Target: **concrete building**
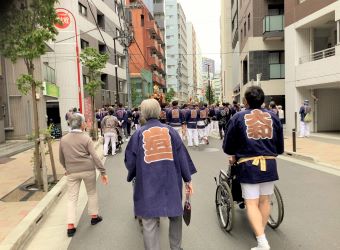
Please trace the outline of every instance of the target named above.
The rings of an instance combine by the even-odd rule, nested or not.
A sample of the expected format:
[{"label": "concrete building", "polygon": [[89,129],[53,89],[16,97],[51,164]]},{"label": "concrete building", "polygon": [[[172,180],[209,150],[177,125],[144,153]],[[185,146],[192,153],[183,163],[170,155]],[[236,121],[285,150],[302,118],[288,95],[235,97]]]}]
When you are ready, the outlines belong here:
[{"label": "concrete building", "polygon": [[129,46],[129,54],[131,55],[129,63],[129,70],[133,92],[134,106],[140,104],[142,100],[150,97],[154,92],[155,85],[159,89],[165,89],[165,73],[164,60],[165,56],[164,51],[164,37],[153,17],[146,6],[139,0],[133,0],[135,1],[128,0],[127,4],[139,2],[141,7],[137,8],[130,8],[132,23],[132,27],[135,41]]},{"label": "concrete building", "polygon": [[312,124],[312,131],[317,132],[327,132],[340,131],[340,110],[337,106],[340,93],[340,69],[339,65],[340,59],[340,1],[333,0],[315,1],[306,1],[285,0],[285,30],[286,42],[285,46],[286,76],[286,111],[287,127],[290,132],[295,125],[294,113],[298,111],[301,105],[304,100],[309,100],[312,107],[314,118]]},{"label": "concrete building", "polygon": [[234,17],[237,21],[237,4],[234,3],[239,0],[234,0],[233,9],[232,11],[231,6],[231,1],[221,0],[221,10],[220,25],[221,33],[220,31],[221,54],[221,77],[223,89],[222,99],[230,102],[230,101],[234,99],[233,95],[233,91],[234,87],[238,84],[238,81],[234,82],[232,77],[239,72],[235,72],[239,66],[238,62],[233,68],[233,54],[235,53],[232,42],[236,32],[232,33],[236,27],[232,27],[232,21]]},{"label": "concrete building", "polygon": [[196,101],[204,100],[203,99],[203,85],[202,66],[202,53],[199,42],[197,40],[196,45],[196,59],[195,57],[196,63],[196,76],[197,82],[196,97]]},{"label": "concrete building", "polygon": [[284,86],[285,70],[284,41],[284,0],[270,1],[272,0],[242,1],[233,4],[238,4],[238,31],[240,48],[239,67],[241,68],[240,96],[239,100],[241,101],[247,87],[256,84],[258,78],[261,74],[261,80],[259,83],[263,89],[266,95],[266,104],[273,100],[285,108],[285,90]]},{"label": "concrete building", "polygon": [[163,34],[165,34],[165,0],[154,0],[154,18],[160,29]]},{"label": "concrete building", "polygon": [[[96,108],[117,103],[117,92],[119,97],[119,103],[127,104],[126,64],[124,47],[120,44],[120,39],[113,39],[123,35],[122,30],[126,26],[123,17],[123,7],[120,2],[105,0],[106,1],[97,0],[87,1],[83,0],[75,1],[60,0],[57,7],[65,8],[58,10],[69,22],[68,26],[58,29],[59,33],[55,42],[48,44],[55,51],[47,54],[45,58],[55,67],[56,76],[60,89],[59,105],[63,130],[67,130],[64,118],[65,113],[72,107],[80,107],[87,118],[90,122],[92,118],[90,111],[90,99],[84,90],[84,86],[88,80],[86,68],[80,67],[78,74],[77,68],[76,45],[82,50],[89,46],[97,49],[101,52],[105,52],[109,54],[109,59],[105,69],[102,70],[101,76],[102,86],[95,98],[95,104]],[[117,63],[115,59],[114,49],[115,45],[117,53]],[[115,67],[117,67],[117,75],[118,81],[116,81]],[[73,17],[75,18],[77,26],[76,27]],[[75,32],[80,35],[77,38]],[[98,23],[99,29],[97,28]]]},{"label": "concrete building", "polygon": [[147,8],[149,12],[153,17],[154,14],[154,1],[152,0],[142,0],[145,5]]},{"label": "concrete building", "polygon": [[167,74],[166,80],[168,89],[173,88],[176,93],[176,98],[181,102],[186,102],[188,99],[188,77],[187,54],[187,45],[186,22],[186,18],[183,10],[180,4],[175,0],[165,0],[165,29],[166,57],[166,64],[167,68],[166,72]]},{"label": "concrete building", "polygon": [[187,48],[188,76],[188,86],[189,100],[196,100],[197,86],[197,82],[198,78],[197,73],[197,53],[196,49],[197,47],[197,42],[196,33],[193,24],[189,22],[188,24],[187,22]]},{"label": "concrete building", "polygon": [[210,74],[215,74],[215,62],[214,60],[209,58],[203,57],[202,60],[202,73],[206,73],[207,75],[208,71],[208,67],[209,69]]},{"label": "concrete building", "polygon": [[[0,57],[0,103],[1,107],[0,112],[0,143],[1,143],[9,139],[25,139],[33,134],[34,127],[33,114],[32,97],[29,93],[25,96],[20,93],[17,86],[16,81],[20,76],[22,74],[27,74],[27,70],[23,60],[19,60],[14,64],[8,59]],[[55,71],[47,62],[41,58],[34,60],[35,70],[34,75],[36,80],[44,82],[45,90],[41,91],[37,90],[37,96],[39,120],[39,125],[41,129],[46,128],[49,120],[52,119],[58,126],[60,123],[60,117],[58,104],[60,95],[59,88],[59,82],[56,78]]]},{"label": "concrete building", "polygon": [[222,103],[223,99],[222,97],[223,93],[223,89],[221,76],[220,74],[216,74],[211,82],[211,85],[214,93],[215,101],[216,102]]}]

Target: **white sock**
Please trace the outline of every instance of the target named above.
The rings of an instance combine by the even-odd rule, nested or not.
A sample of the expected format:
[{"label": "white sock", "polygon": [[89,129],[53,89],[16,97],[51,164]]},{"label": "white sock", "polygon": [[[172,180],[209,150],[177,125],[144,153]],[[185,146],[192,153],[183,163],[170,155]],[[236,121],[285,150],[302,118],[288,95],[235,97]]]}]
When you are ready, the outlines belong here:
[{"label": "white sock", "polygon": [[269,244],[265,235],[266,234],[261,235],[256,237],[258,244],[259,247],[265,247],[269,246]]}]

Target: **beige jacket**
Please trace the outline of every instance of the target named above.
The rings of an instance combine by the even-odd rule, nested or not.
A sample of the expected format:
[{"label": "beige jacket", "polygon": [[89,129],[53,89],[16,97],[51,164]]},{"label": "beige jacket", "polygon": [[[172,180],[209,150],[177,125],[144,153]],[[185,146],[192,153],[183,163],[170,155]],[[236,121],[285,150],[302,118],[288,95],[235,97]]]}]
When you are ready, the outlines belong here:
[{"label": "beige jacket", "polygon": [[94,170],[97,168],[103,176],[105,173],[105,169],[103,164],[100,159],[96,153],[92,140],[87,134],[82,132],[79,130],[74,130],[61,138],[59,152],[59,158],[60,162],[65,169],[67,173],[75,173]]}]

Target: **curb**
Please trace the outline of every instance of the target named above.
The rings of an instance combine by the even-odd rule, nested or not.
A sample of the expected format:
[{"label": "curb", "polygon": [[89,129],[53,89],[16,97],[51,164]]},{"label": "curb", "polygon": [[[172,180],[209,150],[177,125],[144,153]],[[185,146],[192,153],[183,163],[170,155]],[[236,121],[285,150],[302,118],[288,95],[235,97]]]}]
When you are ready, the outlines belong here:
[{"label": "curb", "polygon": [[296,152],[290,151],[285,151],[283,155],[290,157],[296,158],[297,159],[306,161],[316,163],[318,162],[315,157],[309,155],[301,154]]},{"label": "curb", "polygon": [[53,206],[62,195],[65,189],[67,182],[65,175],[48,193],[26,217],[12,230],[2,242],[0,248],[2,250],[22,249],[22,247],[27,240],[36,232],[43,219],[48,213]]},{"label": "curb", "polygon": [[34,148],[34,144],[33,142],[31,143],[26,145],[19,149],[11,151],[11,152],[5,154],[1,154],[0,157],[1,158],[7,157],[11,157],[13,156],[21,153],[31,149]]},{"label": "curb", "polygon": [[[38,230],[40,226],[44,220],[48,215],[48,213],[65,193],[67,184],[67,177],[63,176],[59,181],[44,197],[29,213],[6,237],[0,244],[0,250],[14,250],[23,249],[25,245],[29,240]],[[95,149],[102,145],[99,140],[95,146]],[[101,160],[105,162],[105,157],[100,156]]]}]

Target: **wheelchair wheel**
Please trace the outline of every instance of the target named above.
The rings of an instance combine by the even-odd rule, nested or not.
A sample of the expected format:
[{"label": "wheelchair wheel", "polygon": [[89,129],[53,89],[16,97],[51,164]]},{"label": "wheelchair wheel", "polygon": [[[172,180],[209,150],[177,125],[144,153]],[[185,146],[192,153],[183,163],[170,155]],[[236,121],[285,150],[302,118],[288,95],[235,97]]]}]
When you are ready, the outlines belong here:
[{"label": "wheelchair wheel", "polygon": [[230,189],[228,185],[219,185],[217,186],[215,199],[216,209],[219,221],[221,226],[226,232],[230,232],[232,230],[234,217],[234,204],[232,194]]},{"label": "wheelchair wheel", "polygon": [[274,193],[271,197],[271,202],[270,200],[271,208],[271,213],[267,224],[273,229],[277,229],[282,222],[284,217],[284,204],[279,190],[275,184],[274,189]]}]

